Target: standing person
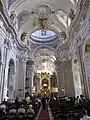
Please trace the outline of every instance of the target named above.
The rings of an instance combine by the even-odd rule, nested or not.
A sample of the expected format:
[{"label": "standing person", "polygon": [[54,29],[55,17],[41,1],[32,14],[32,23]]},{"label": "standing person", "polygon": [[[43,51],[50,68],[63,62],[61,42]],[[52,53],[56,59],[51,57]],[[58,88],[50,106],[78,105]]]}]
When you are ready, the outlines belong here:
[{"label": "standing person", "polygon": [[20,108],[19,107],[19,104],[18,97],[16,97],[15,102],[16,109]]},{"label": "standing person", "polygon": [[5,97],[2,103],[5,105],[6,105],[7,101],[6,103]]},{"label": "standing person", "polygon": [[46,106],[46,101],[45,96],[44,98],[43,96],[41,101],[43,110],[45,110]]},{"label": "standing person", "polygon": [[90,120],[90,118],[87,114],[87,112],[84,108],[82,111],[82,113],[83,117],[79,119],[82,120]]}]

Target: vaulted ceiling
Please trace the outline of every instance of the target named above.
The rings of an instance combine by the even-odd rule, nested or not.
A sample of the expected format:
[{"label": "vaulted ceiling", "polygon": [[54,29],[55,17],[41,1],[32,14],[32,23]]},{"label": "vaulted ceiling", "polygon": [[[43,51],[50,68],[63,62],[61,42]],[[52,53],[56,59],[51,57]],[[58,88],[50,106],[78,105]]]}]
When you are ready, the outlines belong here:
[{"label": "vaulted ceiling", "polygon": [[75,13],[76,11],[76,5],[78,0],[4,0],[4,3],[5,5],[8,9],[9,10],[9,14],[11,14],[12,11],[14,11],[18,19],[18,22],[19,30],[21,33],[25,31],[27,32],[28,31],[32,29],[33,29],[33,25],[35,21],[36,17],[34,13],[35,13],[37,6],[43,5],[47,5],[51,10],[51,13],[49,17],[49,22],[51,22],[50,24],[58,30],[61,31],[66,31],[67,33],[70,22],[70,20],[68,18],[70,11],[70,9],[73,9]]},{"label": "vaulted ceiling", "polygon": [[54,51],[51,50],[47,48],[42,47],[44,48],[38,49],[36,52],[35,50],[33,54],[34,60],[34,61],[36,69],[39,69],[45,67],[42,65],[46,64],[46,67],[49,69],[54,70],[55,66],[54,65],[54,61],[56,60]]},{"label": "vaulted ceiling", "polygon": [[[62,31],[62,35],[65,39],[67,35],[68,37],[68,31],[70,26],[71,20],[70,16],[69,16],[71,11],[72,13],[70,14],[75,14],[77,10],[77,4],[78,0],[2,0],[3,3],[5,7],[5,9],[8,11],[9,17],[13,11],[17,18],[18,28],[18,33],[21,34],[24,32],[27,32],[29,37],[30,34],[28,33],[33,33],[34,37],[32,36],[35,40],[37,38],[42,40],[43,41],[42,39],[48,36],[49,40],[47,38],[47,42],[50,42],[51,42],[50,39],[52,39],[53,35],[56,39],[58,37],[56,37],[59,34],[56,34],[56,36],[54,36],[54,33],[61,33]],[[40,49],[36,49],[36,50],[33,54],[33,59],[35,63],[35,66],[38,70],[41,66],[42,68],[44,64],[48,65],[49,68],[54,68],[54,61],[56,60],[54,51],[52,50],[50,50],[46,47],[41,47]],[[41,20],[42,17],[46,17],[44,20],[44,21],[47,26],[48,30],[49,30],[45,36],[43,37],[41,30],[40,33],[42,35],[39,35],[39,31],[37,31],[34,33],[31,31],[40,30],[38,26],[40,24],[42,24],[40,20]],[[48,16],[48,19],[45,21],[45,20],[47,17],[45,16]],[[44,45],[45,43],[45,41],[41,43]],[[54,28],[54,31],[48,32],[51,30],[53,30]],[[38,42],[39,41],[40,43],[40,40],[36,41]],[[58,38],[60,39],[62,38]],[[35,42],[34,40],[33,42]],[[53,43],[55,43],[54,41]],[[56,32],[55,31],[58,31]],[[61,36],[58,36],[59,37]],[[59,41],[60,43],[60,40]]]}]

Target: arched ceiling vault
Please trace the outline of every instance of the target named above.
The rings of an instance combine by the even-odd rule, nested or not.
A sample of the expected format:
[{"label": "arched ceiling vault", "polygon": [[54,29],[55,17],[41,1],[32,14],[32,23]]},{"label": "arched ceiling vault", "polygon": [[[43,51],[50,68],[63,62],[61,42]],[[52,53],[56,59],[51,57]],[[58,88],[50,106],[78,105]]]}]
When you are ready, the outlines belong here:
[{"label": "arched ceiling vault", "polygon": [[69,9],[67,8],[73,8],[76,12],[75,8],[76,10],[75,3],[76,0],[32,0],[34,1],[26,0],[8,0],[9,2],[8,1],[9,7],[9,9],[12,10],[12,9],[17,11],[19,14],[22,10],[23,11],[24,8],[28,10],[35,8],[38,4],[43,4],[44,3],[49,4],[52,8],[52,9],[56,10],[61,9],[67,13],[69,12]]},{"label": "arched ceiling vault", "polygon": [[27,31],[33,28],[33,24],[32,26],[34,19],[35,21],[35,15],[34,17],[32,13],[35,12],[35,8],[39,5],[48,5],[50,8],[52,12],[51,16],[50,14],[50,20],[48,21],[53,22],[50,24],[53,24],[62,31],[66,31],[67,33],[68,25],[66,25],[68,17],[70,10],[71,9],[73,9],[76,13],[76,1],[78,0],[4,0],[6,4],[7,1],[8,5],[7,5],[9,9],[9,13],[10,15],[12,11],[14,11],[18,19],[19,29],[20,33],[24,32],[24,31],[28,32]]},{"label": "arched ceiling vault", "polygon": [[54,69],[55,65],[54,67],[54,61],[56,60],[54,51],[53,51],[50,49],[46,47],[43,47],[35,49],[38,51],[35,52],[34,50],[33,55],[33,59],[35,64],[35,68],[38,69],[44,68],[43,67],[43,65],[46,64],[49,69]]},{"label": "arched ceiling vault", "polygon": [[[70,16],[69,16],[71,11],[75,16],[76,10],[77,7],[76,7],[78,0],[2,0],[4,4],[6,9],[7,9],[9,15],[11,18],[14,14],[16,17],[18,26],[17,28],[20,36],[23,32],[27,33],[32,30],[37,28],[38,26],[41,27],[40,37],[42,37],[44,35],[41,33],[45,33],[44,36],[45,37],[47,37],[47,35],[46,33],[50,33],[48,37],[50,37],[51,38],[53,34],[51,34],[52,32],[53,31],[47,32],[48,30],[47,31],[48,27],[50,31],[51,26],[54,30],[54,27],[58,32],[59,33],[60,31],[60,35],[64,37],[61,37],[66,40],[69,27],[71,20]],[[35,63],[35,68],[38,69],[41,67],[45,67],[47,65],[48,68],[54,68],[54,61],[56,60],[55,53],[52,46],[52,48],[51,50],[49,45],[49,47],[42,47],[42,45],[41,44],[41,48],[37,48],[35,52],[35,49],[33,53],[32,52],[33,59]],[[46,28],[45,30],[42,28]],[[59,35],[58,33],[58,37],[60,37]],[[44,32],[41,31],[44,30]],[[38,37],[36,36],[35,36],[33,37]]]}]

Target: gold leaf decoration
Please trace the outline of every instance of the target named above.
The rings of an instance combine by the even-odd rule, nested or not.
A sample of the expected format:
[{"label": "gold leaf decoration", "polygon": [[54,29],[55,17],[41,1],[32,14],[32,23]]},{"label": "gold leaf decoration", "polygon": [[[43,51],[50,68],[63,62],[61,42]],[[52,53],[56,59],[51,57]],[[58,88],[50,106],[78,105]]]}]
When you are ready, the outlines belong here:
[{"label": "gold leaf decoration", "polygon": [[85,52],[90,52],[90,45],[86,45],[85,50]]},{"label": "gold leaf decoration", "polygon": [[61,31],[63,32],[60,32],[61,37],[64,41],[65,40],[67,36],[65,32],[66,31]]},{"label": "gold leaf decoration", "polygon": [[21,34],[21,41],[25,41],[27,34],[28,33],[24,32]]},{"label": "gold leaf decoration", "polygon": [[0,11],[3,7],[3,4],[2,4],[1,0],[0,1]]}]

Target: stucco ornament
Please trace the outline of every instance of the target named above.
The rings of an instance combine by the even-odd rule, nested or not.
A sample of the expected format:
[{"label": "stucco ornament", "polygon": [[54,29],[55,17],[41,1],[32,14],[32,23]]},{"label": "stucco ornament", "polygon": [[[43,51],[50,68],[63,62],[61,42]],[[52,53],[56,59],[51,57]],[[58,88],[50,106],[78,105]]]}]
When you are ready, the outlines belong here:
[{"label": "stucco ornament", "polygon": [[65,32],[66,31],[61,31],[63,32],[60,32],[61,39],[64,40],[65,40],[67,36]]},{"label": "stucco ornament", "polygon": [[70,11],[69,16],[71,20],[73,20],[75,16],[74,10],[72,9],[70,9]]},{"label": "stucco ornament", "polygon": [[8,8],[17,1],[15,0],[8,0]]},{"label": "stucco ornament", "polygon": [[1,0],[0,1],[0,7],[3,6]]},{"label": "stucco ornament", "polygon": [[28,33],[24,32],[21,34],[21,41],[23,41],[24,42],[26,38],[27,34]]},{"label": "stucco ornament", "polygon": [[12,11],[10,16],[11,22],[14,26],[16,26],[17,20],[17,19],[16,15],[14,11]]}]

